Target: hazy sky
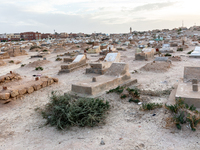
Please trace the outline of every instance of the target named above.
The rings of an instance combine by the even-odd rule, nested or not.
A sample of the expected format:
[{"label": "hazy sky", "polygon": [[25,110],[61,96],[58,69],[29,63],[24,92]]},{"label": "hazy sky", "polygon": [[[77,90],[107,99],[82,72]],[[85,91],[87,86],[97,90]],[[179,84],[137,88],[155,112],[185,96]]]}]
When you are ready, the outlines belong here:
[{"label": "hazy sky", "polygon": [[196,22],[196,25],[200,25],[200,0],[0,0],[0,33],[7,33],[31,31],[35,31],[53,33],[54,29],[58,32],[72,32],[76,33],[79,32],[90,33],[94,32],[111,33],[128,33],[131,26],[133,30],[142,31],[147,30],[168,28],[170,29],[182,26],[182,20],[184,20],[184,25],[187,27],[193,26]]}]

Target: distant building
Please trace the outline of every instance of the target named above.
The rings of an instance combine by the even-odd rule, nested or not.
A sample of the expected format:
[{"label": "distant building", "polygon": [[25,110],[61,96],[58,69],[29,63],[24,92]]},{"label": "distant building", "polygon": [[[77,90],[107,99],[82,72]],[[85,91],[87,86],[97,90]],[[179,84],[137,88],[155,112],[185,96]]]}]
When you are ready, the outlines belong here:
[{"label": "distant building", "polygon": [[8,40],[6,34],[7,33],[3,34],[0,34],[0,41],[7,41]]},{"label": "distant building", "polygon": [[35,32],[23,32],[25,33],[21,33],[20,35],[22,39],[27,40],[40,40],[41,38],[41,33]]},{"label": "distant building", "polygon": [[45,39],[50,38],[50,35],[52,34],[48,33],[45,33],[41,34],[41,39]]},{"label": "distant building", "polygon": [[69,37],[68,33],[64,32],[60,33],[59,37],[61,38],[65,38]]}]

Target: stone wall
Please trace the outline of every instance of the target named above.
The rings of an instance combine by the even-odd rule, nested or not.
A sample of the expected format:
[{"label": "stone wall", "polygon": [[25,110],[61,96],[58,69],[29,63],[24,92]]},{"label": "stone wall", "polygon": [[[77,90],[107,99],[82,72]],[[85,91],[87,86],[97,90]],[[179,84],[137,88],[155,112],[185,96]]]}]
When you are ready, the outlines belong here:
[{"label": "stone wall", "polygon": [[33,93],[33,92],[41,89],[42,88],[49,86],[54,83],[57,83],[58,81],[58,79],[56,78],[52,78],[45,76],[43,78],[42,76],[39,80],[30,82],[27,86],[26,82],[24,85],[16,86],[11,89],[10,90],[8,86],[8,89],[4,89],[1,91],[0,92],[0,100],[11,100],[13,98],[18,98],[24,95],[24,94],[28,94]]}]

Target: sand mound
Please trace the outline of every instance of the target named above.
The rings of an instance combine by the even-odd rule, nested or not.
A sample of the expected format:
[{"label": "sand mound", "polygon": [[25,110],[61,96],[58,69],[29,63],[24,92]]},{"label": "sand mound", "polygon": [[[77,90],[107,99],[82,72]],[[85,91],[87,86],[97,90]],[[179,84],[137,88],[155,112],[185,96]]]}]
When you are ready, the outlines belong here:
[{"label": "sand mound", "polygon": [[5,62],[1,60],[0,61],[0,66],[2,66],[6,65],[6,62]]},{"label": "sand mound", "polygon": [[84,48],[89,48],[91,46],[85,43],[84,42],[81,46],[81,48],[86,49]]},{"label": "sand mound", "polygon": [[165,72],[170,68],[171,64],[171,62],[151,62],[153,63],[149,63],[142,67],[140,70],[144,71],[157,72]]},{"label": "sand mound", "polygon": [[73,46],[69,49],[72,50],[76,50],[80,48],[76,46],[75,46]]},{"label": "sand mound", "polygon": [[37,60],[39,61],[35,61],[31,63],[30,63],[24,67],[37,67],[42,66],[51,62],[47,60]]}]

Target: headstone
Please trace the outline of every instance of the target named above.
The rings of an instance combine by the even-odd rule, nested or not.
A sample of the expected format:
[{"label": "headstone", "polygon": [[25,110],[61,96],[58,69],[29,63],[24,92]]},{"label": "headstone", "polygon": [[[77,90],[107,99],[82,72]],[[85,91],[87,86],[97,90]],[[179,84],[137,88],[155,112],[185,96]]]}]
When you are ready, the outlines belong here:
[{"label": "headstone", "polygon": [[165,62],[170,61],[168,58],[169,57],[156,57],[154,61],[167,61]]},{"label": "headstone", "polygon": [[120,58],[120,54],[118,53],[108,53],[105,58],[104,61],[109,62],[119,62]]},{"label": "headstone", "polygon": [[78,55],[74,60],[72,63],[75,63],[80,62],[80,61],[85,59],[85,55]]},{"label": "headstone", "polygon": [[184,67],[184,81],[188,81],[193,79],[200,80],[200,67]]},{"label": "headstone", "polygon": [[194,92],[197,92],[198,90],[198,85],[197,84],[193,84],[192,87]]}]

